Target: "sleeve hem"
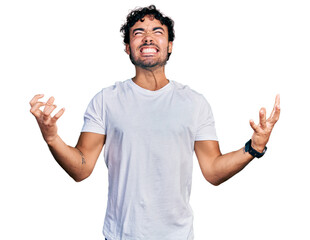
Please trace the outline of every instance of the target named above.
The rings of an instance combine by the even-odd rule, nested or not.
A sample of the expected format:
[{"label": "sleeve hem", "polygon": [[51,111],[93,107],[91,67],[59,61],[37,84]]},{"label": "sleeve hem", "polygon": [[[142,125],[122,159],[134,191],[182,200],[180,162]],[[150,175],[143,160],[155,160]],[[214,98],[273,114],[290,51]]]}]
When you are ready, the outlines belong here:
[{"label": "sleeve hem", "polygon": [[94,127],[88,126],[87,127],[83,127],[81,131],[82,132],[91,132],[101,134],[106,135],[106,131],[103,129],[99,129]]},{"label": "sleeve hem", "polygon": [[194,141],[200,141],[207,140],[214,141],[218,141],[218,137],[216,136],[196,136]]}]

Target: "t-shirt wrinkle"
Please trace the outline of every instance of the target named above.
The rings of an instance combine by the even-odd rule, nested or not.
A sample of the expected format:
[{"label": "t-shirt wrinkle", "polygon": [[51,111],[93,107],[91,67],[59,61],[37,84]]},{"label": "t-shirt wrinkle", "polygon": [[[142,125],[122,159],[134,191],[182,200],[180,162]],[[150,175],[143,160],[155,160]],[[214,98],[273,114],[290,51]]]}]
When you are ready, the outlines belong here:
[{"label": "t-shirt wrinkle", "polygon": [[104,150],[104,160],[108,169],[108,178],[109,186],[106,212],[102,234],[110,240],[194,240],[193,221],[193,212],[189,203],[192,181],[194,142],[199,140],[217,140],[211,107],[203,95],[193,90],[189,86],[170,80],[168,84],[156,91],[152,91],[143,88],[134,83],[131,78],[122,82],[117,80],[114,85],[104,88],[93,97],[85,112],[82,132],[94,132],[107,135]]}]

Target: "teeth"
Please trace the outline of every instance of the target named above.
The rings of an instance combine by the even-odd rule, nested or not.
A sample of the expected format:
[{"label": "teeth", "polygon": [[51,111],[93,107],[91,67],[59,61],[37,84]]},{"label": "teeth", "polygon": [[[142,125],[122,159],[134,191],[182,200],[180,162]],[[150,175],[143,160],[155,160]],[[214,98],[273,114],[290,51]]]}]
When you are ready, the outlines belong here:
[{"label": "teeth", "polygon": [[145,53],[156,53],[157,52],[156,49],[152,48],[146,48],[142,49],[142,52]]}]

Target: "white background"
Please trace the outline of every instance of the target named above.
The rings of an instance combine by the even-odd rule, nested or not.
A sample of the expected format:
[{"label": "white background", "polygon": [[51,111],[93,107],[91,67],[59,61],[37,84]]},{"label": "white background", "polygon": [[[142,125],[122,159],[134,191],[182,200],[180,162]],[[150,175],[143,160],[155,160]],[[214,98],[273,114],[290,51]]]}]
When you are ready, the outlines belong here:
[{"label": "white background", "polygon": [[276,94],[281,93],[281,117],[272,134],[266,155],[260,159],[256,159],[241,172],[217,188],[204,181],[195,154],[191,203],[194,213],[194,231],[196,240],[257,239],[310,239],[309,224],[310,220],[309,167],[309,107],[308,82],[310,78],[310,18],[308,1],[243,0],[223,1],[126,1],[30,0],[26,1],[6,0],[0,2],[0,45],[1,113],[0,218],[1,222],[0,239],[104,239],[101,233],[106,207],[108,182],[107,169],[101,154],[92,176],[80,183],[74,182],[55,162],[42,138],[35,119],[30,113],[29,101],[35,94],[44,93],[47,97],[54,96],[59,109],[64,106],[66,110],[58,124],[60,135],[67,144],[75,146],[83,123],[83,114],[91,98],[102,88],[134,76],[134,68],[124,50],[119,30],[130,10],[153,3],[162,11],[174,20],[176,36],[173,52],[166,68],[168,78],[189,86],[204,95],[212,106],[222,153],[226,153],[241,148],[252,135],[248,120],[252,118],[257,122],[259,109],[264,106],[271,112]]}]

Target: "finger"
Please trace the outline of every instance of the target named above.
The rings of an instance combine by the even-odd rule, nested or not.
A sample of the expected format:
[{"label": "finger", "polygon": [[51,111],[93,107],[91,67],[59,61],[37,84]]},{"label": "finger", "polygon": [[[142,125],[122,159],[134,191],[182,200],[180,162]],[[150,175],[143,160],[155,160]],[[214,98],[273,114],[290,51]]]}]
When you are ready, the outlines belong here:
[{"label": "finger", "polygon": [[53,105],[55,98],[54,97],[50,97],[46,103],[46,105],[43,111],[44,112],[49,111],[49,110]]},{"label": "finger", "polygon": [[270,123],[274,125],[279,119],[280,113],[280,109],[277,105],[275,108],[275,110],[272,116],[269,120]]},{"label": "finger", "polygon": [[51,96],[46,103],[47,106],[52,106],[55,100],[56,99],[52,96]]},{"label": "finger", "polygon": [[65,110],[65,108],[63,108],[59,110],[58,113],[56,113],[52,119],[52,123],[53,121],[55,123],[63,114]]},{"label": "finger", "polygon": [[51,120],[52,117],[51,116],[52,111],[58,106],[55,105],[54,105],[44,108],[43,113],[43,120],[45,124],[49,124]]},{"label": "finger", "polygon": [[279,93],[276,97],[276,99],[274,107],[272,112],[269,118],[269,123],[270,121],[273,125],[274,124],[278,121],[280,114],[280,96]]},{"label": "finger", "polygon": [[266,110],[265,108],[261,108],[260,112],[259,113],[260,124],[263,129],[265,129],[266,125]]},{"label": "finger", "polygon": [[254,122],[255,121],[251,119],[250,121],[250,125],[255,132],[258,132],[259,128]]},{"label": "finger", "polygon": [[40,116],[42,112],[39,108],[45,105],[46,104],[42,102],[38,102],[37,103],[36,102],[30,110],[30,111],[35,117],[39,117]]},{"label": "finger", "polygon": [[53,105],[48,108],[45,108],[43,112],[44,114],[44,115],[48,116],[53,112],[51,111],[55,111],[54,110],[57,106],[58,105]]},{"label": "finger", "polygon": [[271,115],[273,115],[274,112],[276,108],[280,108],[280,96],[281,95],[277,94],[275,101],[274,107]]},{"label": "finger", "polygon": [[277,108],[280,108],[280,94],[277,94],[276,96],[275,105],[279,107]]},{"label": "finger", "polygon": [[44,94],[38,94],[34,96],[29,103],[31,106],[32,108],[33,106],[38,100],[39,99],[44,97]]}]

